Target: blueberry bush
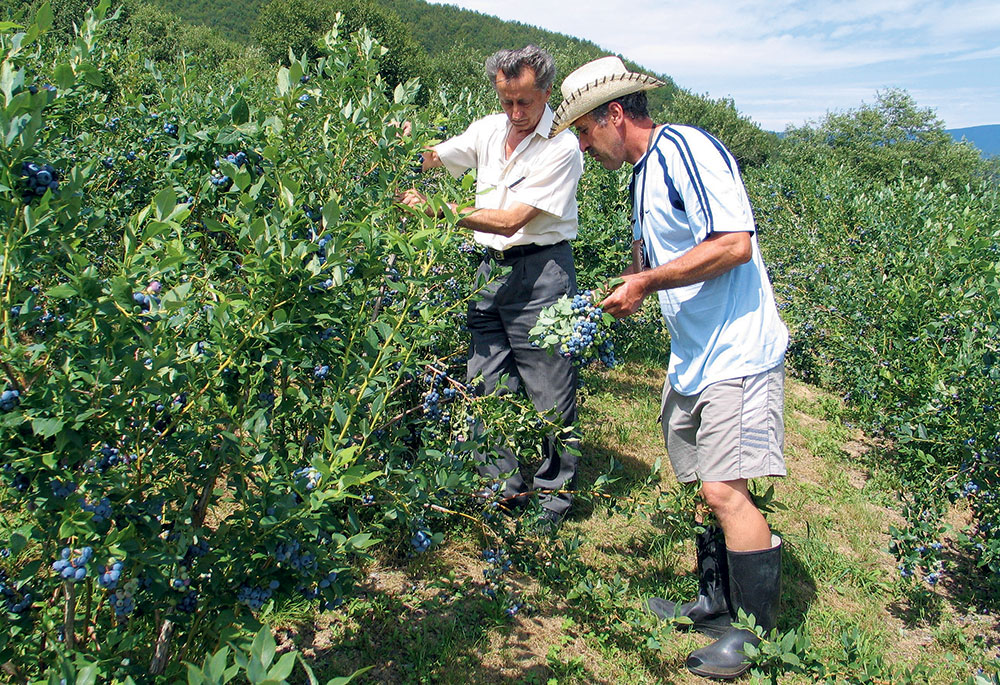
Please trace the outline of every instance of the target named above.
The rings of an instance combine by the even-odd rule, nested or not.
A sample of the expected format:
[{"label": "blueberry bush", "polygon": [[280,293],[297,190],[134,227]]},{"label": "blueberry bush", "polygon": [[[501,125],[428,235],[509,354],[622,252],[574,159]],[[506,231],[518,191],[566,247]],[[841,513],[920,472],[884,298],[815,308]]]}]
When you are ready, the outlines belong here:
[{"label": "blueberry bush", "polygon": [[[1000,451],[1000,420],[995,401],[1000,395],[997,337],[1000,306],[999,237],[1000,195],[994,179],[974,179],[975,167],[964,166],[965,186],[947,181],[959,172],[947,166],[939,180],[925,175],[925,170],[947,162],[955,154],[932,135],[932,143],[914,149],[914,138],[905,139],[907,148],[923,155],[920,172],[887,182],[870,176],[871,150],[856,168],[831,154],[816,158],[817,149],[798,150],[810,160],[797,156],[754,173],[750,185],[781,314],[792,330],[790,360],[799,376],[837,390],[867,426],[887,439],[882,451],[907,524],[892,530],[900,576],[934,586],[949,572],[942,551],[946,535],[975,559],[987,580],[1000,571]],[[966,499],[974,521],[962,530],[950,530],[943,521],[946,511]],[[886,153],[892,160],[908,153],[905,149]],[[993,593],[987,586],[980,594],[984,601]]]},{"label": "blueberry bush", "polygon": [[[401,137],[398,122],[409,116],[418,87],[413,81],[388,89],[377,72],[382,49],[366,31],[325,35],[323,55],[269,72],[231,81],[193,56],[182,56],[168,72],[108,38],[108,4],[94,8],[70,44],[46,35],[52,12],[43,4],[30,27],[1,26],[0,195],[3,231],[0,259],[0,481],[4,542],[0,663],[13,680],[68,678],[172,682],[205,657],[192,682],[210,682],[241,663],[254,683],[276,668],[257,651],[230,665],[227,644],[257,630],[259,611],[293,598],[335,608],[352,589],[358,566],[377,542],[417,555],[442,541],[442,521],[478,487],[469,425],[504,415],[504,435],[484,429],[481,440],[520,440],[545,428],[536,412],[515,402],[472,397],[464,385],[464,307],[476,289],[467,279],[470,248],[459,232],[393,203],[424,140]],[[294,664],[283,659],[271,679],[284,680]]]}]

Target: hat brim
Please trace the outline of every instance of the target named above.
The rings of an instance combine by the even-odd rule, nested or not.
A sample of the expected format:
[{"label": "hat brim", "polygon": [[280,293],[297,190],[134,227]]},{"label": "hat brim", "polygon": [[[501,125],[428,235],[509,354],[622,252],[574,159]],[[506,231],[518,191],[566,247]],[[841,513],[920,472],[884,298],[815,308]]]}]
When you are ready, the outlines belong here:
[{"label": "hat brim", "polygon": [[548,137],[551,138],[567,128],[575,121],[603,104],[632,93],[648,90],[666,85],[663,81],[644,74],[627,72],[602,77],[576,90],[562,102],[556,110]]}]

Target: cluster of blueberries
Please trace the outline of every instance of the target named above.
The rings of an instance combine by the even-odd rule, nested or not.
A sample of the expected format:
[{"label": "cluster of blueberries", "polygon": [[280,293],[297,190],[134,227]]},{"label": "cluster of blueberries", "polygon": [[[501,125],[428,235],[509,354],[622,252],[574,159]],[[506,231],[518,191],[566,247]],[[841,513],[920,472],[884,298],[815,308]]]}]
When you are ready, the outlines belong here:
[{"label": "cluster of blueberries", "polygon": [[20,615],[27,611],[31,604],[31,592],[26,591],[22,586],[20,593],[8,584],[7,572],[0,568],[0,595],[4,600],[4,607],[9,613]]},{"label": "cluster of blueberries", "polygon": [[17,615],[21,615],[31,606],[32,600],[32,594],[22,588],[22,592],[19,592],[8,584],[8,578],[6,572],[0,569],[0,595],[4,600],[4,608],[9,612]]},{"label": "cluster of blueberries", "polygon": [[83,511],[89,512],[93,514],[92,520],[94,524],[99,524],[110,519],[113,513],[110,501],[107,497],[103,497],[97,503],[89,502],[84,499],[80,499],[80,505]]},{"label": "cluster of blueberries", "polygon": [[319,484],[322,476],[319,470],[312,466],[308,466],[298,469],[293,472],[293,476],[296,480],[300,479],[304,481],[304,485],[307,490],[314,490]]},{"label": "cluster of blueberries", "polygon": [[323,590],[329,588],[336,580],[338,575],[336,571],[331,571],[319,581],[315,587],[309,587],[305,585],[300,585],[298,589],[307,599],[315,599],[319,598]]},{"label": "cluster of blueberries", "polygon": [[422,407],[424,415],[432,421],[437,421],[447,426],[450,422],[450,413],[442,410],[440,404],[453,401],[457,395],[457,389],[448,384],[449,378],[447,374],[439,374],[429,373],[424,375],[424,383],[429,386],[429,390],[424,394]]},{"label": "cluster of blueberries", "polygon": [[271,598],[273,591],[277,589],[280,585],[277,580],[272,580],[266,588],[260,587],[251,587],[247,585],[243,585],[237,593],[237,601],[255,611],[259,610],[267,600]]},{"label": "cluster of blueberries", "polygon": [[99,449],[96,457],[87,460],[84,464],[84,472],[91,473],[98,471],[104,473],[108,470],[120,464],[129,464],[137,458],[136,454],[121,455],[119,449],[111,447],[107,443]]},{"label": "cluster of blueberries", "polygon": [[20,392],[15,389],[5,389],[0,395],[0,412],[12,412],[20,403]]},{"label": "cluster of blueberries", "polygon": [[33,162],[23,162],[21,170],[22,175],[25,179],[23,198],[26,203],[30,203],[32,199],[43,195],[50,190],[54,192],[60,188],[59,174],[55,168],[46,163],[40,164]]},{"label": "cluster of blueberries", "polygon": [[134,592],[135,588],[135,581],[131,581],[124,586],[115,590],[109,599],[110,604],[117,618],[124,618],[131,614],[135,608]]},{"label": "cluster of blueberries", "polygon": [[[601,326],[604,320],[603,310],[595,304],[593,292],[589,290],[576,294],[570,299],[565,296],[556,303],[544,309],[539,316],[548,318],[552,321],[540,331],[532,329],[532,346],[539,346],[541,340],[553,336],[559,339],[558,351],[560,355],[571,360],[574,365],[585,366],[595,360],[599,360],[609,368],[616,366],[613,343],[608,330]],[[567,315],[565,305],[568,301],[570,305]]]},{"label": "cluster of blueberries", "polygon": [[419,554],[425,552],[432,544],[433,540],[429,532],[424,529],[418,529],[411,538],[411,543],[415,550]]},{"label": "cluster of blueberries", "polygon": [[221,173],[215,170],[212,170],[210,178],[212,185],[224,190],[229,188],[232,183],[232,179],[227,175]]},{"label": "cluster of blueberries", "polygon": [[72,495],[77,489],[77,484],[72,481],[64,481],[57,479],[50,480],[50,484],[54,496],[63,498]]},{"label": "cluster of blueberries", "polygon": [[178,132],[178,124],[170,122],[165,122],[163,125],[163,131],[165,134],[175,136]]},{"label": "cluster of blueberries", "polygon": [[243,151],[239,151],[235,153],[229,153],[222,159],[240,168],[244,166],[247,163],[248,159],[247,153]]},{"label": "cluster of blueberries", "polygon": [[316,240],[318,247],[316,254],[318,260],[321,265],[326,263],[327,255],[326,247],[330,243],[332,239],[330,235],[321,235]]},{"label": "cluster of blueberries", "polygon": [[203,536],[198,536],[194,542],[189,545],[184,557],[184,561],[188,566],[195,559],[205,556],[210,551],[210,547],[207,539]]},{"label": "cluster of blueberries", "polygon": [[315,570],[317,563],[315,556],[310,552],[301,550],[301,543],[297,540],[293,540],[289,542],[279,543],[272,554],[276,561],[289,567],[300,574],[307,574]]},{"label": "cluster of blueberries", "polygon": [[133,301],[140,306],[143,311],[149,311],[153,305],[157,305],[161,302],[157,296],[162,291],[162,285],[158,280],[154,280],[149,283],[144,291],[138,291],[133,293]]},{"label": "cluster of blueberries", "polygon": [[124,562],[114,559],[109,559],[110,563],[98,577],[98,581],[101,587],[111,591],[116,588],[124,569]]},{"label": "cluster of blueberries", "polygon": [[482,593],[491,598],[496,598],[497,590],[500,588],[502,576],[510,570],[512,566],[512,562],[502,547],[495,550],[491,548],[483,549],[482,555],[483,559],[490,565],[483,572],[486,585]]},{"label": "cluster of blueberries", "polygon": [[75,557],[71,548],[64,548],[61,553],[60,558],[52,564],[52,568],[61,575],[64,579],[69,580],[75,583],[82,581],[87,577],[88,572],[87,565],[93,556],[93,549],[89,546],[78,550]]},{"label": "cluster of blueberries", "polygon": [[177,608],[178,610],[184,613],[193,613],[197,610],[198,594],[196,590],[190,590],[178,601]]},{"label": "cluster of blueberries", "polygon": [[171,587],[175,590],[183,592],[187,592],[190,588],[191,584],[190,578],[187,572],[184,568],[180,568],[176,577],[171,582]]},{"label": "cluster of blueberries", "polygon": [[612,343],[609,334],[597,325],[603,321],[603,310],[594,304],[592,291],[588,290],[574,296],[572,300],[572,311],[576,319],[573,324],[573,333],[569,341],[562,344],[559,351],[565,356],[571,357],[577,364],[586,365],[596,358],[610,368],[616,365]]},{"label": "cluster of blueberries", "polygon": [[321,364],[323,365],[317,365],[314,367],[313,374],[316,380],[322,381],[327,379],[330,369],[329,365]]}]

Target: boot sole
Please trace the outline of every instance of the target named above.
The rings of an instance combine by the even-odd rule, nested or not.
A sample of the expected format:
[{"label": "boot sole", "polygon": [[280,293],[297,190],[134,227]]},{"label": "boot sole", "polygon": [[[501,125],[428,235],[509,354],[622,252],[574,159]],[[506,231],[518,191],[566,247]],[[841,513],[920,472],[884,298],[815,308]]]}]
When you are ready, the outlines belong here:
[{"label": "boot sole", "polygon": [[750,664],[746,664],[744,667],[737,671],[732,673],[715,673],[695,667],[688,666],[688,670],[693,674],[698,676],[720,680],[734,680],[745,674],[750,668]]}]

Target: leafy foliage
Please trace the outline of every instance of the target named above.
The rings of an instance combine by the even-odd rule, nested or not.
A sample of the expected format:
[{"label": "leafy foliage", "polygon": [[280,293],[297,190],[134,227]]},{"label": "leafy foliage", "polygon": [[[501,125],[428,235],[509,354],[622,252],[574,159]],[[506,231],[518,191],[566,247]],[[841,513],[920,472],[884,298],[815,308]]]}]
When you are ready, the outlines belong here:
[{"label": "leafy foliage", "polygon": [[984,165],[977,150],[969,144],[955,142],[933,110],[919,107],[907,92],[896,89],[887,89],[876,94],[875,102],[850,111],[829,113],[816,127],[804,127],[785,131],[790,145],[787,150],[798,156],[797,163],[812,163],[826,156],[835,164],[846,164],[855,171],[858,177],[876,185],[892,182],[901,178],[929,179],[933,184],[943,180],[956,188],[978,181],[984,175]]},{"label": "leafy foliage", "polygon": [[734,102],[731,98],[712,99],[707,96],[698,96],[685,91],[678,91],[671,100],[664,115],[664,120],[673,123],[691,125],[704,129],[720,140],[732,153],[742,169],[763,165],[776,150],[778,141],[775,135],[763,130],[746,116],[739,113]]},{"label": "leafy foliage", "polygon": [[[347,41],[328,33],[321,58],[297,58],[263,91],[252,78],[225,83],[211,62],[181,61],[168,72],[104,39],[106,3],[68,46],[44,37],[53,15],[44,4],[26,33],[3,34],[0,201],[4,224],[0,287],[4,395],[0,403],[0,480],[10,555],[2,569],[13,612],[0,636],[0,658],[22,678],[44,676],[45,665],[137,679],[172,678],[205,647],[257,626],[255,614],[277,602],[310,601],[333,607],[352,589],[357,566],[380,539],[414,540],[417,554],[443,539],[433,519],[477,487],[468,422],[505,426],[503,437],[484,430],[491,443],[539,433],[537,412],[513,402],[471,397],[449,374],[459,361],[461,311],[472,295],[459,236],[418,213],[403,215],[392,199],[421,140],[403,142],[394,123],[407,116],[417,85],[398,85],[390,99],[378,69],[379,45],[362,29]],[[420,412],[428,387],[450,388],[446,411]]]}]

